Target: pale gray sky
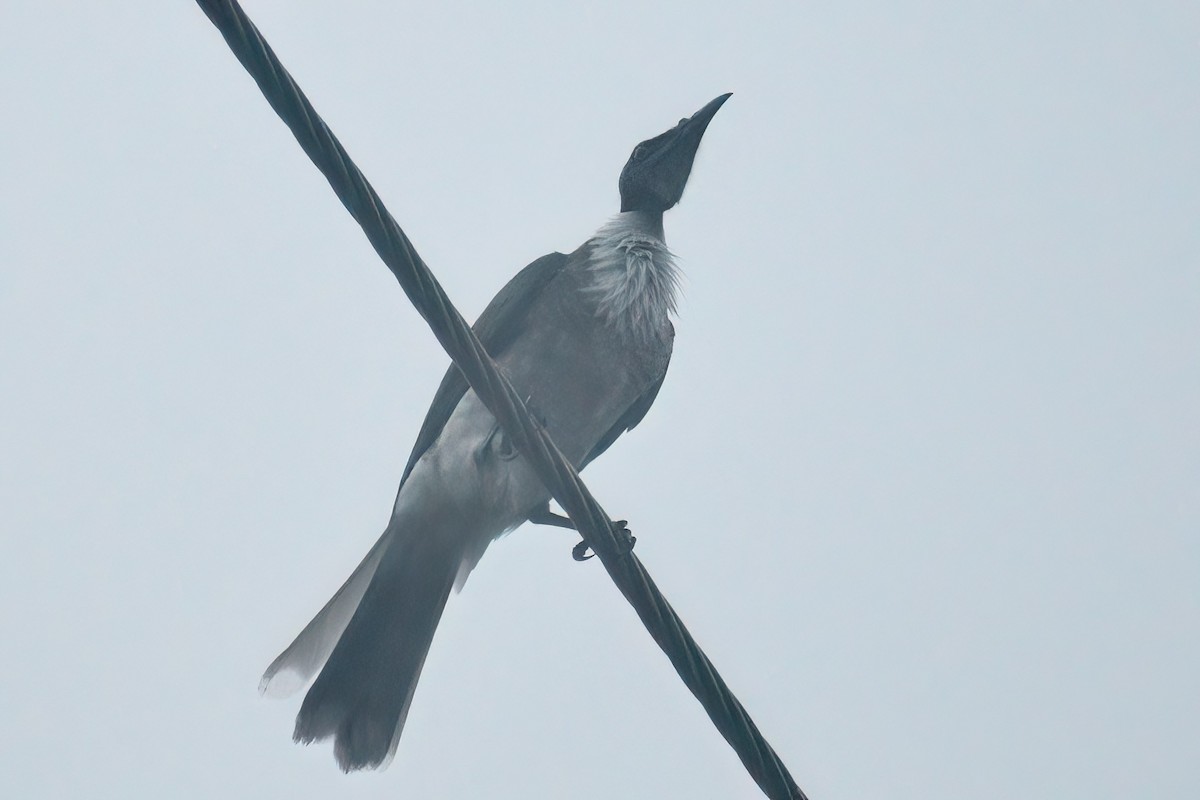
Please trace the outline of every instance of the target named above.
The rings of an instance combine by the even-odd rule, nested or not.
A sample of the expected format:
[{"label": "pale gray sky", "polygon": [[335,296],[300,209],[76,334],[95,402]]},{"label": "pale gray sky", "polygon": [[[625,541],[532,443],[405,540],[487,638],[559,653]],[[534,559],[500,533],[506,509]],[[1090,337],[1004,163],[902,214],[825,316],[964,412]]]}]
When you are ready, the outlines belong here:
[{"label": "pale gray sky", "polygon": [[[1200,12],[1194,3],[867,3],[341,4],[248,0],[246,8],[470,318],[514,271],[546,251],[573,249],[617,209],[616,177],[631,148],[727,90],[735,93],[708,130],[684,202],[666,218],[667,238],[687,274],[674,363],[650,417],[585,474],[610,513],[631,520],[642,559],[813,800],[871,798],[1194,798],[1200,790],[1200,69]],[[259,673],[339,585],[383,527],[405,459],[446,359],[364,239],[200,11],[191,3],[78,4],[7,3],[0,12],[3,109],[0,210],[0,774],[10,797],[756,798],[757,790],[596,563],[571,562],[569,534],[525,527],[494,546],[444,615],[394,763],[385,773],[341,776],[328,748],[289,742],[298,701],[258,697]]]}]

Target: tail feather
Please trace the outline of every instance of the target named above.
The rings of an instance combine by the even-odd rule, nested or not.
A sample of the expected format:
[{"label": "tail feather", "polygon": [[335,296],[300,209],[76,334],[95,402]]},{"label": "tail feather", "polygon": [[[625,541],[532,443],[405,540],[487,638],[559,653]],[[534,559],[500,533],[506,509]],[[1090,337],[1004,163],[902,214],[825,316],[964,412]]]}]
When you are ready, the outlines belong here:
[{"label": "tail feather", "polygon": [[423,664],[463,557],[461,544],[450,537],[404,533],[394,535],[380,553],[374,573],[345,629],[305,699],[296,721],[294,739],[305,744],[334,736],[337,763],[345,771],[383,766],[394,754]]},{"label": "tail feather", "polygon": [[354,613],[375,573],[392,534],[389,529],[379,539],[347,580],[293,641],[269,666],[262,677],[259,687],[260,692],[276,697],[283,697],[291,694],[306,684],[326,662]]}]

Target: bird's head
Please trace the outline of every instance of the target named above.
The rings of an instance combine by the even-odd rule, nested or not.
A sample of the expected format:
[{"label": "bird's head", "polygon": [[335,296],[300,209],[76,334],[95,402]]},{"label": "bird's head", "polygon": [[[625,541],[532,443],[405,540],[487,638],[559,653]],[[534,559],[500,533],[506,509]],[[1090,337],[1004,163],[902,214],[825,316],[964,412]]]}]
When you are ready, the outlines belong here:
[{"label": "bird's head", "polygon": [[690,117],[683,119],[673,128],[641,143],[635,147],[620,176],[621,211],[645,211],[662,213],[679,202],[687,182],[700,141],[711,119],[731,94],[727,93],[716,98]]}]

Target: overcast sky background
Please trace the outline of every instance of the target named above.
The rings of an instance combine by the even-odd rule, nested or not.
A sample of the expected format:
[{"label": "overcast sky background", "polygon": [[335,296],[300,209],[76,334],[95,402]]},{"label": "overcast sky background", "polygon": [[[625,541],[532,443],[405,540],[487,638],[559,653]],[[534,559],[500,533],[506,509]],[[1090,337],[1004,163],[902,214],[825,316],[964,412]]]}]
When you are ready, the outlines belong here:
[{"label": "overcast sky background", "polygon": [[[673,365],[655,409],[584,475],[609,512],[631,520],[640,556],[803,787],[813,798],[1196,798],[1200,786],[1200,9],[1193,3],[330,3],[248,0],[246,8],[469,318],[521,266],[550,250],[570,251],[617,210],[616,178],[631,148],[727,90],[735,93],[711,124],[682,204],[666,217],[667,238],[687,274]],[[98,3],[5,3],[0,14],[0,171],[0,771],[7,797],[754,798],[758,791],[596,563],[574,564],[566,532],[526,526],[493,547],[444,615],[395,760],[386,772],[342,776],[327,744],[301,748],[289,740],[300,698],[265,700],[256,691],[259,674],[337,588],[385,525],[403,463],[447,359],[368,244],[198,8],[189,2]]]}]

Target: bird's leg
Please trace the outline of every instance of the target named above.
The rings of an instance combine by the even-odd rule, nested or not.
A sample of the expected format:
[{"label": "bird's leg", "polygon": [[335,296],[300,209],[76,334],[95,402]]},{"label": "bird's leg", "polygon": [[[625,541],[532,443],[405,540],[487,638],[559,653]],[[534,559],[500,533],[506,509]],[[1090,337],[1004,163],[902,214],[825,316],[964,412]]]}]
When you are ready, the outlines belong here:
[{"label": "bird's leg", "polygon": [[575,526],[569,517],[552,512],[549,507],[548,501],[532,511],[528,517],[528,521],[540,525],[545,525],[570,529],[575,531]]},{"label": "bird's leg", "polygon": [[[527,517],[531,523],[578,530],[569,517],[552,512],[548,502],[538,507]],[[628,520],[617,520],[612,522],[613,532],[617,539],[622,555],[631,552],[637,540],[627,526]],[[572,555],[575,560],[582,561],[589,559],[595,554],[588,554],[589,547],[585,541],[581,541],[572,548]]]}]

